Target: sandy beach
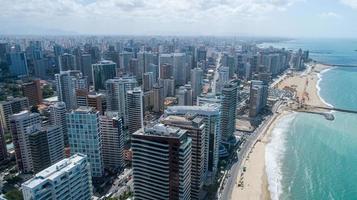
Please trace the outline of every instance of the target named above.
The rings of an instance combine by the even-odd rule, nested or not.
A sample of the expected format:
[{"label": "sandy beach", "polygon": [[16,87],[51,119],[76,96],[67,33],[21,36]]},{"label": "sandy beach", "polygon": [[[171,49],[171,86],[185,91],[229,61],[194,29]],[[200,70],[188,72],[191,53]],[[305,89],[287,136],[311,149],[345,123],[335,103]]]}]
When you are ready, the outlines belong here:
[{"label": "sandy beach", "polygon": [[[270,193],[268,189],[268,181],[265,166],[265,146],[270,142],[272,130],[273,130],[277,121],[286,115],[290,113],[289,109],[283,109],[279,109],[279,113],[275,114],[272,119],[268,123],[265,129],[258,140],[254,145],[246,158],[243,162],[243,166],[245,169],[242,173],[238,175],[232,194],[232,200],[238,199],[251,200],[261,199],[265,200],[270,199]],[[277,88],[282,89],[286,89],[294,92],[298,98],[306,104],[317,106],[326,106],[320,98],[318,94],[317,84],[319,79],[318,74],[322,71],[329,68],[329,66],[318,64],[312,64],[303,72],[295,72],[287,76],[276,85]]]}]

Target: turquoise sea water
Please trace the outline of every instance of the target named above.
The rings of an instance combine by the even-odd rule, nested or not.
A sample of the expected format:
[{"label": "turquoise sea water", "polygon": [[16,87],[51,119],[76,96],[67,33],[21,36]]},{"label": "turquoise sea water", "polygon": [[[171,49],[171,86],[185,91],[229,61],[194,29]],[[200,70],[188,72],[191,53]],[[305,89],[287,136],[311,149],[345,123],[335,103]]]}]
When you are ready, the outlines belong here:
[{"label": "turquoise sea water", "polygon": [[[334,112],[335,117],[335,121],[328,121],[320,116],[308,114],[292,114],[280,120],[273,131],[272,140],[267,146],[266,157],[267,173],[269,181],[269,188],[273,199],[309,199],[313,200],[328,199],[357,199],[357,114],[350,114]],[[357,68],[334,68],[321,74],[321,79],[319,83],[320,95],[326,102],[336,107],[341,108],[357,110]],[[289,42],[277,45],[293,49],[300,48],[309,49],[313,52],[311,56],[318,61],[340,64],[357,64],[357,52],[353,51],[357,48],[357,40],[329,40],[298,40],[300,41]]]}]

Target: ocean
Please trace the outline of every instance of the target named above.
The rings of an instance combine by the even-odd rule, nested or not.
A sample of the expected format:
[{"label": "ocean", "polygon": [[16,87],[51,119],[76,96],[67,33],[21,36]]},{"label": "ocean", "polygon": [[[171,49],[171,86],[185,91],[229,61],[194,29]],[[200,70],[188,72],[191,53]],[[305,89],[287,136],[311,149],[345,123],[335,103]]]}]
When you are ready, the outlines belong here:
[{"label": "ocean", "polygon": [[[341,199],[352,200],[357,198],[357,114],[349,114],[334,111],[335,121],[328,121],[321,116],[308,114],[296,113],[291,114],[279,120],[272,133],[272,139],[266,148],[266,168],[271,195],[273,200],[279,199],[310,200]],[[327,103],[338,108],[357,110],[357,68],[347,68],[335,67],[321,73],[318,87],[320,97]],[[309,40],[305,39],[279,43],[263,44],[267,46],[282,47],[289,49],[309,49],[311,58],[321,62],[335,64],[357,64],[357,40],[338,39]]]}]

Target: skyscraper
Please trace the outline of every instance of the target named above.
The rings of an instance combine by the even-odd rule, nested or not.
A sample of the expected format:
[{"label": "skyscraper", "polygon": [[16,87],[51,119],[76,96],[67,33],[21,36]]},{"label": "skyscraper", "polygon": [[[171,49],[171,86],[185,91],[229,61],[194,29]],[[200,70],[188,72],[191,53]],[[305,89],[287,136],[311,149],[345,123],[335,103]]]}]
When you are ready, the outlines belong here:
[{"label": "skyscraper", "polygon": [[163,64],[161,65],[160,66],[160,79],[169,79],[173,77],[173,66],[169,64]]},{"label": "skyscraper", "polygon": [[178,105],[182,106],[187,105],[192,105],[192,94],[191,85],[189,84],[184,85],[186,86],[181,86],[177,89],[176,94],[177,99],[178,97]]},{"label": "skyscraper", "polygon": [[[188,69],[186,61],[186,54],[184,53],[173,53],[171,54],[160,54],[159,61],[160,65],[160,69],[163,69],[163,65],[168,66],[166,67],[172,66],[172,75],[175,81],[175,84],[181,86],[187,83],[187,76],[186,76]],[[169,78],[165,75],[169,75],[171,72],[169,68],[164,73],[160,72],[160,77],[161,79],[165,79]]]},{"label": "skyscraper", "polygon": [[49,126],[48,127],[44,127],[37,130],[29,134],[28,139],[29,147],[31,154],[31,159],[33,167],[33,172],[38,172],[63,159],[64,157],[64,144],[63,135],[59,126]]},{"label": "skyscraper", "polygon": [[234,137],[235,127],[236,114],[237,100],[238,86],[236,81],[230,81],[225,84],[222,90],[222,94],[221,111],[221,124],[222,142],[226,144]]},{"label": "skyscraper", "polygon": [[1,101],[0,104],[0,119],[1,127],[5,133],[5,131],[10,131],[10,115],[18,113],[24,110],[29,108],[28,98],[26,97],[21,97],[23,98],[18,97],[14,98],[12,97],[8,97],[6,101]]},{"label": "skyscraper", "polygon": [[68,135],[71,153],[73,155],[77,153],[81,153],[87,155],[91,166],[91,173],[93,177],[102,177],[104,173],[103,161],[102,156],[102,134],[100,129],[99,118],[99,112],[91,107],[79,107],[78,109],[74,110],[70,113],[68,113],[66,118],[68,131]]},{"label": "skyscraper", "polygon": [[207,151],[206,150],[206,134],[204,120],[196,114],[191,114],[193,115],[188,114],[185,116],[168,116],[162,119],[161,118],[161,123],[171,126],[186,130],[188,135],[192,140],[191,168],[191,199],[199,199],[200,193],[206,176],[205,171],[205,160]]},{"label": "skyscraper", "polygon": [[197,99],[197,96],[201,94],[202,89],[203,75],[203,70],[199,68],[195,68],[191,70],[191,79],[192,91],[192,95],[193,99]]},{"label": "skyscraper", "polygon": [[133,170],[134,192],[134,198],[138,200],[177,199],[187,200],[191,199],[190,193],[191,185],[191,146],[192,140],[187,135],[187,131],[177,128],[166,126],[162,124],[157,124],[151,128],[140,129],[132,135],[132,144],[133,158],[132,162]]},{"label": "skyscraper", "polygon": [[59,127],[55,126],[41,127],[40,115],[37,113],[31,113],[28,111],[22,111],[22,112],[12,115],[10,120],[11,126],[11,130],[12,138],[15,149],[16,160],[19,171],[26,173],[29,172],[36,172],[64,158],[64,145],[63,136],[61,132]]},{"label": "skyscraper", "polygon": [[137,87],[132,90],[127,91],[127,101],[128,119],[128,128],[129,134],[131,134],[143,127],[143,93],[141,89]]},{"label": "skyscraper", "polygon": [[138,74],[135,76],[140,77],[143,73],[148,72],[148,68],[149,64],[153,64],[153,54],[150,52],[139,52],[138,54],[137,52],[138,66]]},{"label": "skyscraper", "polygon": [[175,82],[176,85],[184,85],[188,82],[187,77],[186,75],[188,71],[189,72],[190,69],[188,69],[186,61],[186,54],[184,53],[174,53],[173,56],[173,70]]},{"label": "skyscraper", "polygon": [[123,157],[124,143],[124,138],[122,117],[121,119],[116,112],[106,112],[104,116],[100,116],[100,127],[102,135],[102,150],[104,167],[109,170],[117,171],[121,169],[124,165]]},{"label": "skyscraper", "polygon": [[105,89],[105,82],[109,79],[116,77],[116,69],[117,67],[115,62],[103,60],[96,64],[94,64],[92,65],[92,69],[93,77],[94,87],[96,91]]},{"label": "skyscraper", "polygon": [[227,67],[220,67],[218,70],[219,76],[216,86],[216,93],[221,94],[222,90],[224,86],[229,80],[229,68]]},{"label": "skyscraper", "polygon": [[15,51],[8,53],[8,61],[10,74],[13,76],[28,76],[29,73],[28,68],[26,56],[27,55],[23,52]]},{"label": "skyscraper", "polygon": [[81,57],[81,67],[80,69],[84,76],[88,77],[88,81],[89,83],[93,83],[92,70],[92,59],[90,54],[82,54]]},{"label": "skyscraper", "polygon": [[153,107],[153,111],[159,113],[159,112],[163,112],[164,108],[164,90],[163,86],[159,84],[155,84],[153,88],[153,96],[154,102]]},{"label": "skyscraper", "polygon": [[1,127],[1,122],[0,124],[0,163],[5,160],[6,160],[8,156],[7,151],[6,143],[5,138],[3,131],[3,129]]},{"label": "skyscraper", "polygon": [[76,92],[77,106],[86,106],[93,107],[102,114],[104,114],[104,112],[106,109],[106,98],[104,94],[103,93],[89,92],[85,90],[77,90]]},{"label": "skyscraper", "polygon": [[90,166],[87,156],[82,154],[76,154],[68,158],[64,159],[53,165],[38,173],[34,177],[27,181],[22,184],[22,189],[24,200],[43,199],[53,199],[84,200],[88,200],[92,199],[92,184]]},{"label": "skyscraper", "polygon": [[64,143],[66,147],[69,146],[68,137],[67,127],[66,120],[66,104],[63,102],[57,102],[49,106],[50,117],[49,117],[51,125],[54,125],[60,127],[64,139]]},{"label": "skyscraper", "polygon": [[204,119],[206,136],[205,139],[205,144],[206,148],[204,169],[207,176],[207,181],[214,181],[215,176],[218,170],[219,152],[219,147],[221,138],[220,127],[220,109],[215,105],[209,104],[211,105],[197,106],[172,106],[168,107],[165,111],[166,116],[176,115],[177,116],[194,115],[196,114]]},{"label": "skyscraper", "polygon": [[59,74],[55,74],[57,92],[59,99],[59,101],[65,102],[67,110],[74,109],[77,107],[76,98],[76,90],[79,89],[85,89],[89,88],[87,86],[86,77],[83,77],[81,72],[79,71],[61,71]]},{"label": "skyscraper", "polygon": [[43,100],[41,87],[40,82],[40,80],[34,80],[34,81],[22,84],[22,87],[23,95],[28,98],[29,102],[29,105],[33,106],[42,103],[42,98]]},{"label": "skyscraper", "polygon": [[131,77],[121,77],[123,78],[110,79],[106,81],[106,94],[107,110],[110,111],[114,111],[119,112],[119,116],[124,118],[124,122],[125,126],[127,126],[128,118],[127,101],[126,103],[127,95],[127,91],[131,90],[137,87],[137,82],[135,78]]},{"label": "skyscraper", "polygon": [[261,81],[253,80],[251,82],[250,92],[249,105],[250,109],[249,110],[249,117],[256,117],[262,109],[266,106],[268,93],[268,86],[263,83],[265,82]]},{"label": "skyscraper", "polygon": [[64,71],[75,70],[79,69],[76,64],[76,57],[73,55],[72,54],[64,53],[64,54],[59,56],[58,59],[59,59],[59,63],[60,71]]},{"label": "skyscraper", "polygon": [[143,74],[143,90],[144,92],[152,90],[154,82],[154,77],[152,72],[147,72]]}]

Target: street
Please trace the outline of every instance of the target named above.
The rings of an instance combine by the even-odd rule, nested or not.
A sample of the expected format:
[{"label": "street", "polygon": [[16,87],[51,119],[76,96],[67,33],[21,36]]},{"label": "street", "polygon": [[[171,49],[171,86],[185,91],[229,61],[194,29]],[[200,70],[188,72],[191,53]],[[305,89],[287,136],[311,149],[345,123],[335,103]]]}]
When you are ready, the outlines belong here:
[{"label": "street", "polygon": [[238,161],[234,163],[230,163],[232,166],[228,172],[228,177],[225,181],[224,179],[223,182],[222,187],[219,188],[217,192],[217,199],[222,200],[227,200],[231,199],[232,192],[236,184],[237,177],[241,174],[244,166],[242,164],[251,150],[254,145],[258,140],[262,134],[263,133],[265,133],[270,126],[273,121],[277,118],[278,114],[276,114],[282,102],[278,101],[273,107],[272,110],[274,114],[267,119],[263,121],[263,123],[250,135],[248,137],[245,143],[242,144],[241,149],[240,151],[237,151],[238,155]]}]

